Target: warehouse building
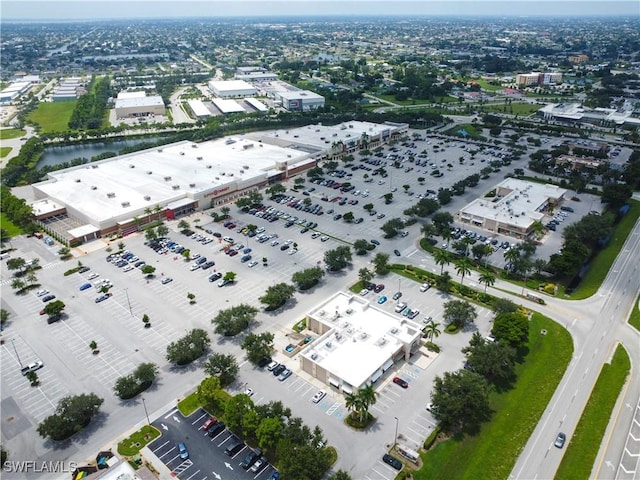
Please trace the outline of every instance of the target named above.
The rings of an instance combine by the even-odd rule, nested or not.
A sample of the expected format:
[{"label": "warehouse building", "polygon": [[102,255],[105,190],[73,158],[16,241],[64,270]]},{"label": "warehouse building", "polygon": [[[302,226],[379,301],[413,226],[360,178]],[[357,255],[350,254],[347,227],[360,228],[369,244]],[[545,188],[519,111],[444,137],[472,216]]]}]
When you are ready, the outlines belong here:
[{"label": "warehouse building", "polygon": [[325,104],[325,98],[322,96],[311,91],[305,90],[291,90],[287,91],[279,91],[274,94],[276,101],[280,101],[283,108],[289,111],[306,111],[315,110],[319,108],[323,108]]},{"label": "warehouse building", "polygon": [[120,92],[115,102],[115,111],[117,119],[128,118],[141,117],[153,115],[165,115],[165,106],[162,97],[158,95],[147,96],[145,91],[138,91],[132,92],[128,91],[126,92]]},{"label": "warehouse building", "polygon": [[237,102],[235,100],[218,98],[214,98],[212,101],[213,105],[223,114],[240,113],[244,113],[245,111],[243,107]]},{"label": "warehouse building", "polygon": [[203,120],[212,116],[212,114],[206,106],[201,100],[196,99],[192,99],[187,101],[187,105],[193,116],[195,118],[199,120]]},{"label": "warehouse building", "polygon": [[52,100],[56,102],[73,101],[86,92],[82,80],[79,78],[68,78],[63,80],[55,90],[52,95]]},{"label": "warehouse building", "polygon": [[408,361],[412,355],[419,351],[422,344],[421,339],[422,334],[420,325],[400,315],[391,315],[363,298],[352,294],[339,292],[306,315],[307,329],[319,335],[299,356],[300,368],[306,373],[344,394],[349,394],[371,384],[375,385],[394,364]]},{"label": "warehouse building", "polygon": [[217,81],[213,80],[208,82],[208,87],[212,94],[219,98],[225,99],[228,98],[242,98],[255,96],[258,93],[256,88],[250,84],[242,80]]},{"label": "warehouse building", "polygon": [[507,178],[497,185],[492,191],[468,204],[456,214],[456,220],[462,223],[491,232],[521,239],[526,238],[534,233],[534,222],[542,222],[548,208],[561,203],[567,191],[555,185],[534,183],[512,178]]},{"label": "warehouse building", "polygon": [[32,86],[32,82],[28,81],[21,81],[19,82],[14,82],[12,83],[1,91],[0,92],[0,104],[8,104],[10,103],[29,90]]}]

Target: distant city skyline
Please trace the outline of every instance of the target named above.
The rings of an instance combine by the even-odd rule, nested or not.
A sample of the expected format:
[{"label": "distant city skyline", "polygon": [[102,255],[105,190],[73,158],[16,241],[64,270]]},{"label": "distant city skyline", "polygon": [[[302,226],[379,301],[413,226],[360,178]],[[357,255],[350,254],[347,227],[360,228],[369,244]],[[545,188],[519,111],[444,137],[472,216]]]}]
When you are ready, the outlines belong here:
[{"label": "distant city skyline", "polygon": [[107,0],[51,1],[29,0],[10,0],[1,2],[0,11],[2,20],[56,20],[88,20],[172,18],[259,17],[310,16],[401,16],[405,15],[420,16],[495,16],[523,17],[550,16],[564,17],[579,16],[619,16],[640,17],[640,2],[633,0],[604,1],[600,0],[559,1],[551,0],[523,1],[468,1],[446,0],[397,1],[377,0],[289,0],[271,1],[265,0],[201,1]]}]

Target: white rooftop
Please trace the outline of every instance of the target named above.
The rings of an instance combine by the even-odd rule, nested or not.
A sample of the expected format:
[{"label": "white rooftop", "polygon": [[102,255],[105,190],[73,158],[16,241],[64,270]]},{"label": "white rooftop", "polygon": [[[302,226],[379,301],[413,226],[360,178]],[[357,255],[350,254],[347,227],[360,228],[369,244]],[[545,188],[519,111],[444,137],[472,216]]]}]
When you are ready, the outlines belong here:
[{"label": "white rooftop", "polygon": [[361,387],[400,349],[405,345],[409,345],[422,334],[418,324],[402,316],[389,314],[363,298],[346,293],[339,292],[308,315],[333,328],[317,339],[306,349],[301,354],[328,371],[332,376],[342,380],[357,389]]},{"label": "white rooftop", "polygon": [[209,87],[216,90],[220,92],[224,92],[240,90],[255,90],[254,86],[242,80],[223,80],[221,81],[213,80],[209,82]]},{"label": "white rooftop", "polygon": [[[309,155],[302,151],[261,143],[238,136],[233,136],[197,144],[186,141],[49,173],[49,180],[32,185],[38,198],[49,197],[48,203],[55,202],[73,207],[94,222],[120,221],[141,214],[146,207],[163,206],[173,202],[217,189],[243,189],[246,182],[267,177],[275,172],[278,163],[287,162],[291,165],[306,159]],[[36,203],[42,209],[42,204]]]},{"label": "white rooftop", "polygon": [[189,106],[196,116],[201,117],[212,116],[211,112],[207,108],[201,100],[197,99],[191,99],[187,101]]},{"label": "white rooftop", "polygon": [[324,97],[311,91],[305,90],[289,90],[287,91],[282,91],[277,94],[281,97],[289,100],[303,99],[316,100],[324,99]]},{"label": "white rooftop", "polygon": [[241,113],[245,111],[243,107],[237,102],[235,100],[229,99],[213,98],[212,102],[223,114],[232,113]]},{"label": "white rooftop", "polygon": [[139,96],[119,98],[115,99],[115,107],[119,109],[121,108],[136,107],[164,106],[164,102],[161,96]]},{"label": "white rooftop", "polygon": [[315,147],[319,149],[328,149],[332,147],[332,144],[340,141],[346,144],[351,141],[358,141],[364,133],[371,137],[379,134],[385,131],[393,130],[395,127],[389,125],[358,121],[349,121],[333,126],[325,126],[320,124],[304,126],[297,128],[277,130],[266,132],[260,132],[259,137],[278,139],[281,144],[283,139],[295,144],[302,144]]},{"label": "white rooftop", "polygon": [[566,190],[554,185],[529,182],[513,178],[507,178],[498,184],[495,188],[498,193],[495,197],[484,197],[476,199],[461,209],[459,213],[462,217],[466,216],[491,219],[506,224],[513,225],[526,229],[535,221],[541,221],[544,215],[539,211],[550,199],[557,200],[565,194]]},{"label": "white rooftop", "polygon": [[118,93],[117,99],[133,98],[146,97],[146,92],[144,91],[122,91]]}]

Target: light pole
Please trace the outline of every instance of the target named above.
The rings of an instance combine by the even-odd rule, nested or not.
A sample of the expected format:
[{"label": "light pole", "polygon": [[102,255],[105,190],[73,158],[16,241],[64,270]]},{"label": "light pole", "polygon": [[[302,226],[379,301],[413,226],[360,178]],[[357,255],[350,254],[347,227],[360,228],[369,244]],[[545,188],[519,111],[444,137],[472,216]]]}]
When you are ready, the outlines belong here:
[{"label": "light pole", "polygon": [[146,405],[144,397],[141,397],[143,405],[143,406],[145,413],[148,424],[149,426],[150,424],[150,422]]},{"label": "light pole", "polygon": [[23,365],[16,349],[15,344],[13,337],[11,340],[13,348],[14,348],[15,354],[17,358],[21,368],[22,370],[23,366]]},{"label": "light pole", "polygon": [[130,300],[128,294],[128,290],[126,287],[124,290],[127,300],[128,306],[130,313],[131,317],[133,317],[132,308],[130,302]]},{"label": "light pole", "polygon": [[398,430],[398,426],[399,422],[398,417],[394,417],[394,418],[396,422],[395,429],[394,442],[393,447],[394,449],[397,443]]}]

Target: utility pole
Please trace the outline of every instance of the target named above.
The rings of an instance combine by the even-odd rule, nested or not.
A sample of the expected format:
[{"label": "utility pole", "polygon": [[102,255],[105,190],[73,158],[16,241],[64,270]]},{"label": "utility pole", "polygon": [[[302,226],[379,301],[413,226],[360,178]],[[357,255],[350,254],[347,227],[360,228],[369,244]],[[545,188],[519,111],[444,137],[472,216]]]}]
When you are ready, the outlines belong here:
[{"label": "utility pole", "polygon": [[398,427],[399,421],[398,417],[394,417],[396,422],[395,428],[395,432],[393,448],[395,448],[397,444],[398,431]]},{"label": "utility pole", "polygon": [[127,300],[128,306],[130,313],[131,317],[133,317],[132,306],[131,308],[130,300],[128,294],[128,290],[126,287],[124,290]]},{"label": "utility pole", "polygon": [[143,405],[143,406],[145,413],[148,424],[149,425],[151,425],[148,414],[144,397],[141,397]]},{"label": "utility pole", "polygon": [[15,344],[13,337],[11,341],[15,352],[15,354],[17,358],[21,368],[22,370],[23,366],[23,365],[16,349]]}]

